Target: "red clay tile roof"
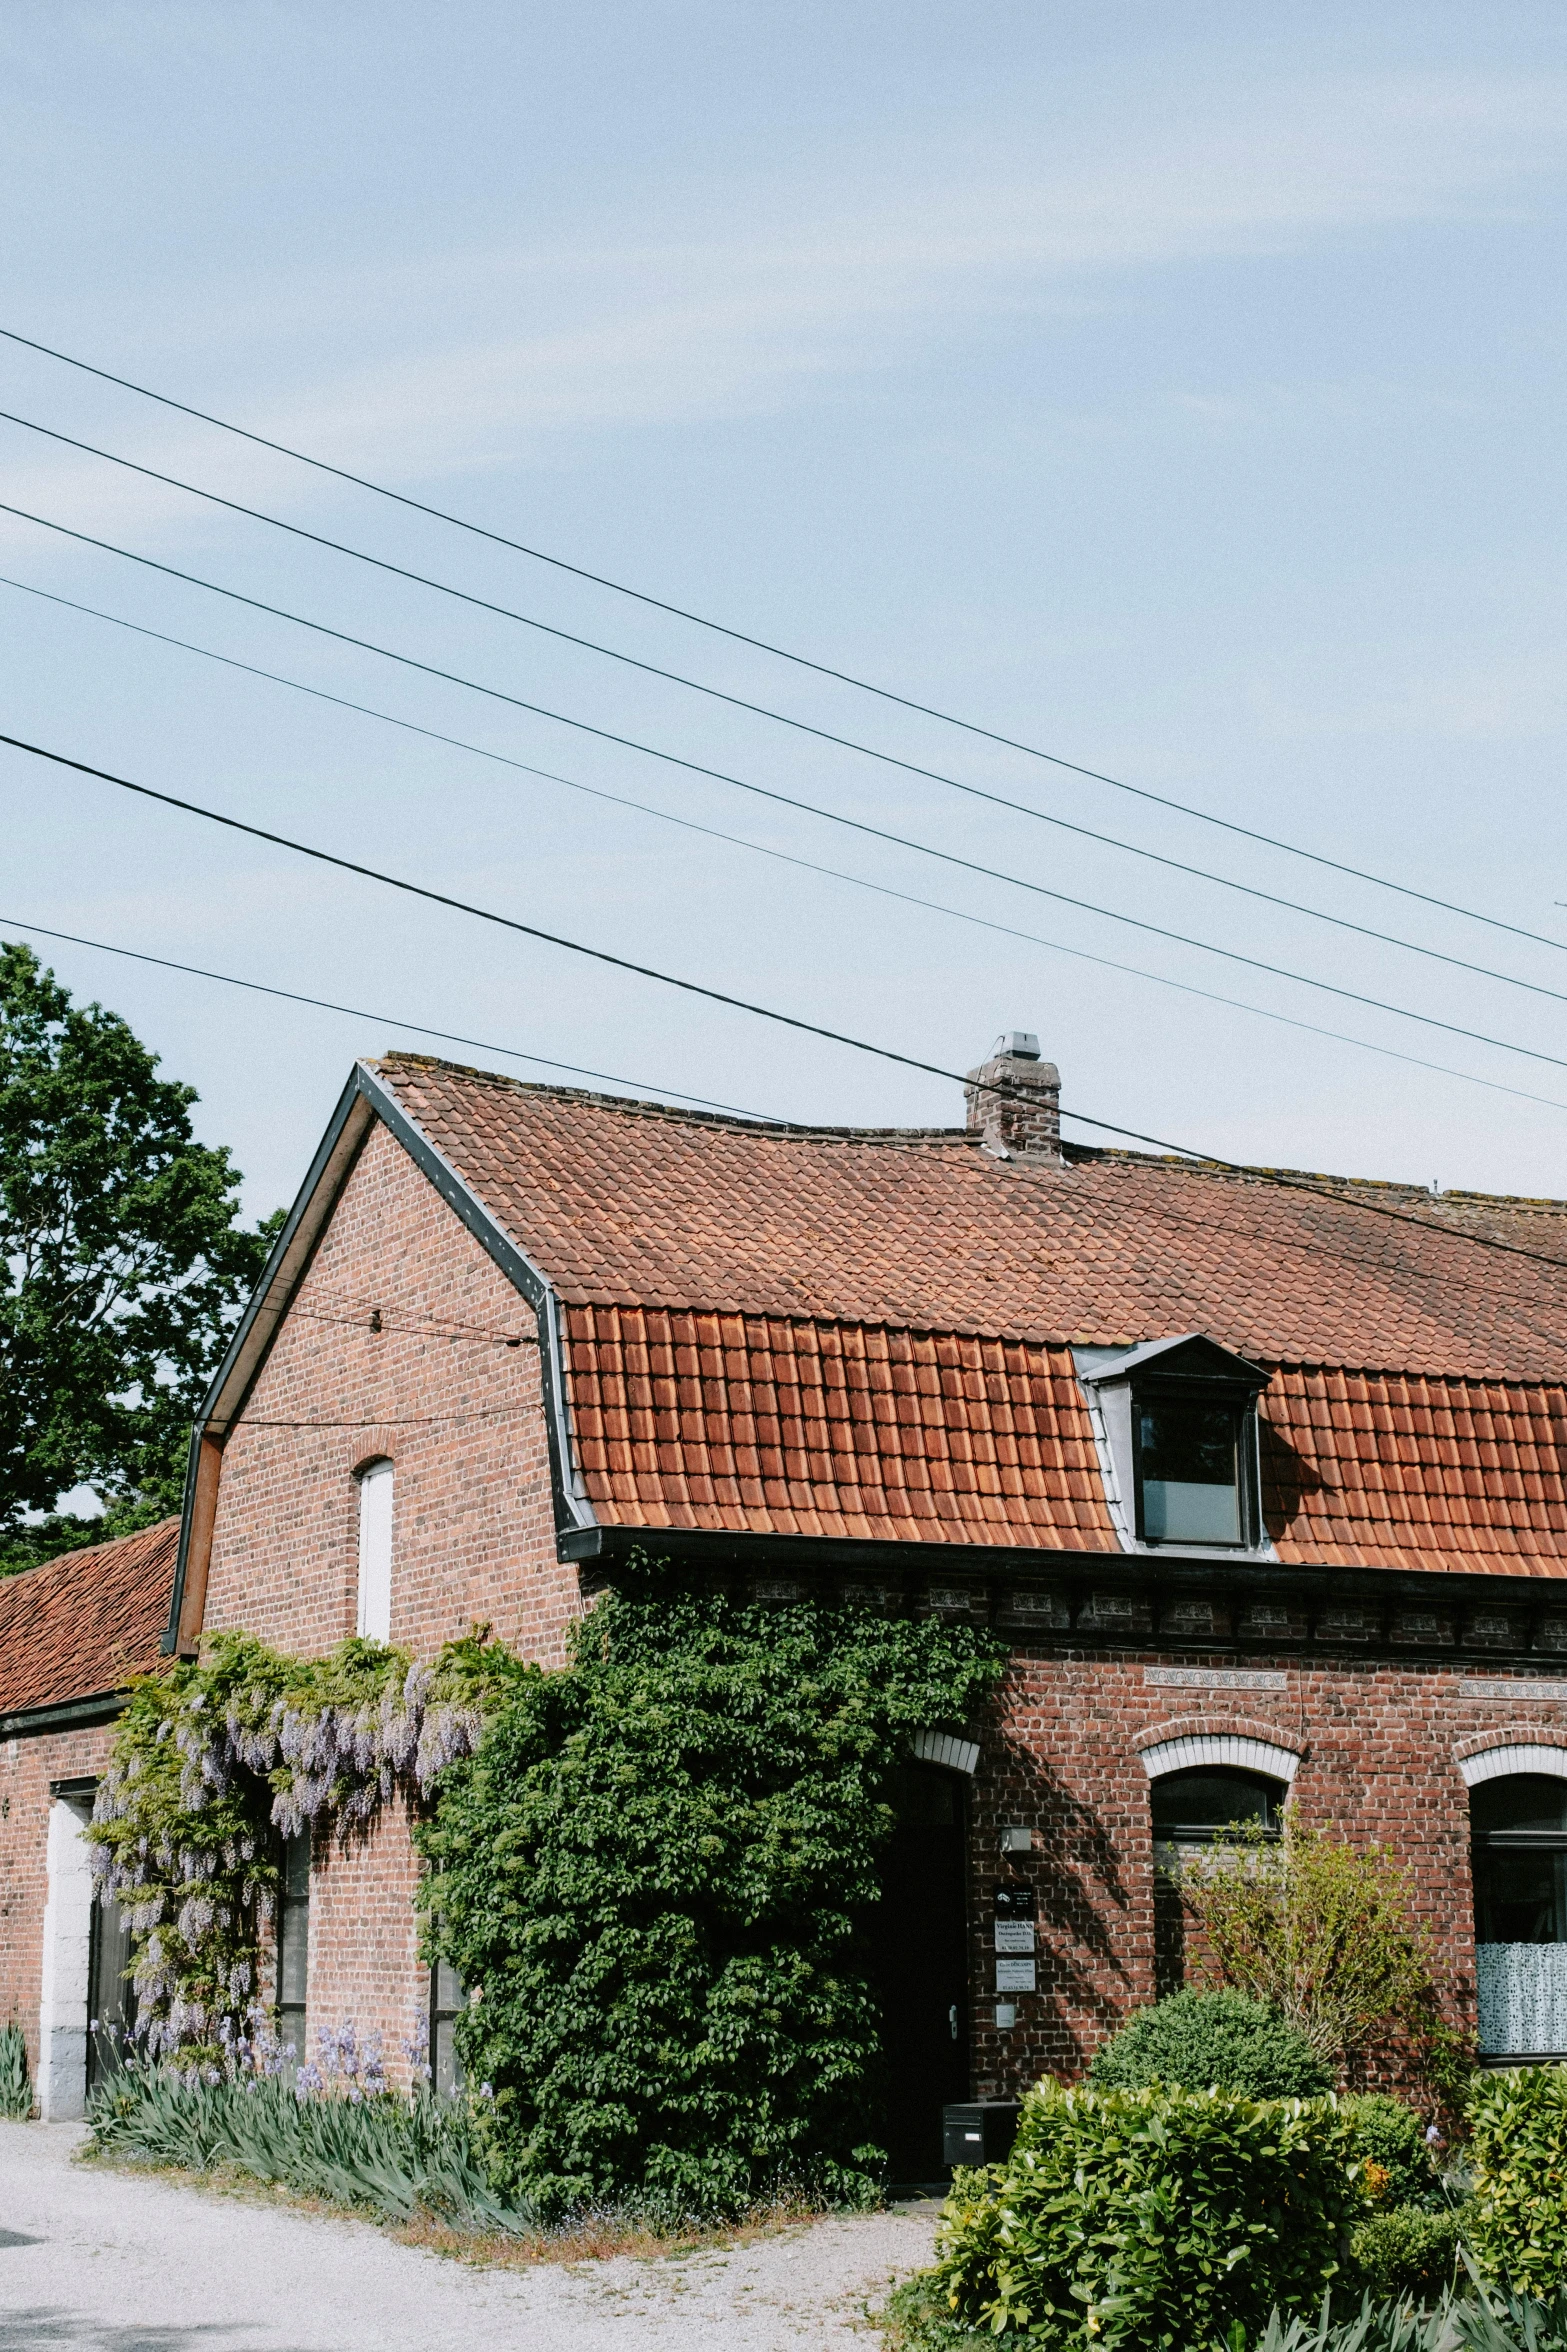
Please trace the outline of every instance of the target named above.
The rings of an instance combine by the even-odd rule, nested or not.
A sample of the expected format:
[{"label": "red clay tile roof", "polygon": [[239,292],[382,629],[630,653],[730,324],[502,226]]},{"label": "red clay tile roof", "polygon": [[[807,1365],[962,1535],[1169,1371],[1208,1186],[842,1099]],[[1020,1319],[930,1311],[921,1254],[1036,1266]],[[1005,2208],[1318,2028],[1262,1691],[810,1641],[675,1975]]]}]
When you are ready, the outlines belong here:
[{"label": "red clay tile roof", "polygon": [[760,1317],[601,1307],[567,1311],[573,1414],[583,1477],[600,1518],[611,1522],[841,1537],[1113,1549],[1116,1541],[1102,1496],[1093,1436],[1069,1352],[1000,1339]]},{"label": "red clay tile roof", "polygon": [[1282,1560],[1301,1564],[1561,1576],[1567,1573],[1567,1393],[1561,1386],[1526,1386],[1401,1376],[1370,1376],[1333,1369],[1287,1366],[1278,1370],[1260,1402],[1264,1517]]},{"label": "red clay tile roof", "polygon": [[[378,1074],[556,1287],[567,1309],[569,1390],[583,1480],[598,1517],[612,1523],[1115,1552],[1085,1401],[1072,1373],[1071,1344],[1128,1344],[1194,1329],[1276,1370],[1263,1400],[1265,1517],[1286,1562],[1567,1575],[1567,1206],[1313,1179],[1313,1190],[1131,1155],[1076,1153],[1061,1170],[993,1159],[961,1133],[784,1132],[502,1079],[397,1055]],[[1473,1234],[1524,1254],[1475,1247]]]},{"label": "red clay tile roof", "polygon": [[180,1522],[175,1517],[116,1541],[69,1553],[0,1582],[0,1715],[114,1691],[123,1687],[128,1670],[154,1664],[167,1623]]},{"label": "red clay tile roof", "polygon": [[[487,1076],[397,1055],[377,1065],[379,1075],[571,1305],[634,1304],[1018,1338],[1041,1344],[1127,1344],[1197,1328],[1248,1357],[1493,1379],[1567,1379],[1567,1203],[1514,1202],[1323,1179],[1332,1195],[1164,1160],[1086,1153],[1059,1171],[991,1158],[961,1133],[783,1132]],[[1550,1265],[1473,1246],[1468,1231],[1554,1258]],[[1394,1208],[1418,1223],[1368,1213],[1368,1207]]]}]

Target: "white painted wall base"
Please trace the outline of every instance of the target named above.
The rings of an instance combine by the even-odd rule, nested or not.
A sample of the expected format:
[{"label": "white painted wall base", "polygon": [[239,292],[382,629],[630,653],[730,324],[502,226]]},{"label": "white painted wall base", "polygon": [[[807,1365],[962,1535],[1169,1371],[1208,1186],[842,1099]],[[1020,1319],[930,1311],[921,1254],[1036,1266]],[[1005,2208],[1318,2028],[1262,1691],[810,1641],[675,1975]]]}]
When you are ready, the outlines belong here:
[{"label": "white painted wall base", "polygon": [[38,2097],[45,2120],[78,2120],[85,2107],[92,1882],[89,1846],[80,1833],[90,1816],[90,1804],[63,1798],[54,1801],[49,1818],[47,1849],[48,1887],[43,1929],[43,1956]]}]

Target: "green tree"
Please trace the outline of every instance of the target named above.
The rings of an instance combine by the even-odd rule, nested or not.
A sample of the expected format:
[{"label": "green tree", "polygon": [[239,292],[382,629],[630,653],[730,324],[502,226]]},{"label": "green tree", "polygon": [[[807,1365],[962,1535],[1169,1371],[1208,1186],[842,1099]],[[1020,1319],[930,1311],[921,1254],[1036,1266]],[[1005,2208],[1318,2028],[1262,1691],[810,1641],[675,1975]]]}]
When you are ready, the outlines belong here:
[{"label": "green tree", "polygon": [[[62,1549],[132,1530],[177,1508],[192,1415],[266,1253],[274,1221],[252,1233],[237,1224],[238,1175],[226,1150],[200,1144],[191,1131],[192,1088],[157,1076],[158,1063],[122,1018],[96,1004],[78,1006],[26,945],[0,942],[0,1574]],[[104,1518],[61,1512],[60,1499],[83,1485],[104,1505]]]},{"label": "green tree", "polygon": [[1182,1898],[1201,1926],[1212,1974],[1282,2016],[1320,2059],[1353,2074],[1374,2051],[1399,2038],[1421,2050],[1427,2079],[1443,2091],[1464,2072],[1461,2038],[1444,2025],[1429,1939],[1414,1920],[1412,1881],[1387,1847],[1356,1849],[1304,1821],[1293,1804],[1286,1808],[1282,1839],[1270,1845],[1253,1824],[1237,1825],[1232,1844],[1183,1856],[1180,1877]]}]

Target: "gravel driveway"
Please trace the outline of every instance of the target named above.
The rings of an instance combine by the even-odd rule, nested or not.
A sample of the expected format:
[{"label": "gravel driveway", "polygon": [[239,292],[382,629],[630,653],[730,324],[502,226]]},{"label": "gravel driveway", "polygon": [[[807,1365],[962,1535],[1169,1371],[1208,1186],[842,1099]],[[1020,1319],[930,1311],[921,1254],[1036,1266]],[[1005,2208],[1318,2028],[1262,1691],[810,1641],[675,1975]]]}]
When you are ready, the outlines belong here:
[{"label": "gravel driveway", "polygon": [[930,2257],[935,2205],[812,2224],[739,2248],[653,2262],[625,2260],[514,2272],[477,2270],[397,2243],[370,2225],[216,2197],[170,2183],[72,2164],[79,2127],[0,2124],[0,2352],[449,2352],[758,2352],[816,2352],[817,2347],[874,2345],[860,2318],[863,2302]]}]

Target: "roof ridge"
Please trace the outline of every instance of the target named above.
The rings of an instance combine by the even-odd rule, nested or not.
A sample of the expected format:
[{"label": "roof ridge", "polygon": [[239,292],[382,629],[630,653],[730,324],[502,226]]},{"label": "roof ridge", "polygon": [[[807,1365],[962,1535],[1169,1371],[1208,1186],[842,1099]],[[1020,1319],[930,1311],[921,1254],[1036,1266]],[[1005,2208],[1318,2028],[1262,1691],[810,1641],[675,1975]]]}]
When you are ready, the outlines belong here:
[{"label": "roof ridge", "polygon": [[[517,1094],[592,1105],[628,1115],[785,1138],[816,1138],[891,1145],[949,1143],[978,1149],[981,1138],[965,1128],[861,1127],[763,1119],[540,1081],[530,1081],[427,1054],[393,1049],[369,1062],[371,1069],[393,1076],[398,1068],[434,1071]],[[1416,1182],[1296,1168],[1270,1163],[1223,1163],[1201,1157],[1062,1142],[1067,1165],[1113,1163],[1182,1171],[1230,1182],[1269,1181],[1291,1188],[1326,1187],[1337,1193],[1367,1192],[1430,1204],[1453,1201],[1517,1213],[1567,1215],[1567,1198],[1504,1195],[1457,1189],[1436,1193]],[[1039,1172],[1024,1159],[1016,1163],[1022,1173]]]}]

